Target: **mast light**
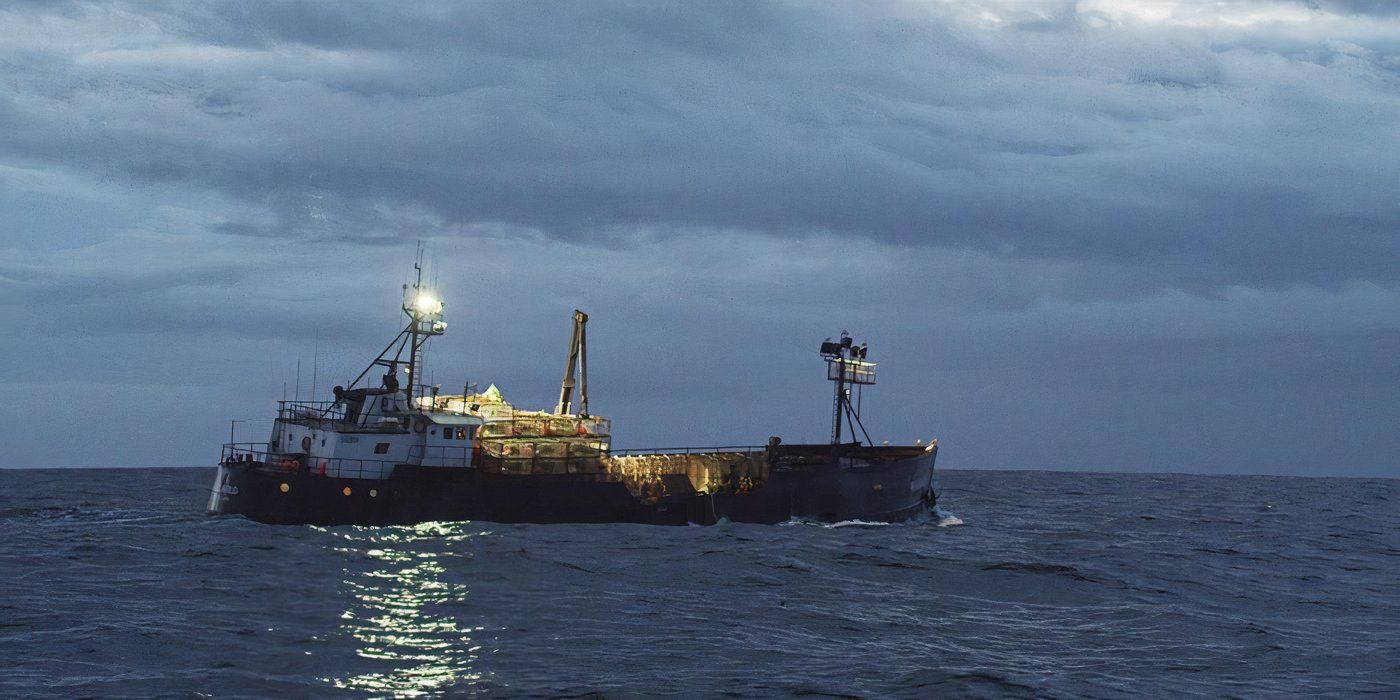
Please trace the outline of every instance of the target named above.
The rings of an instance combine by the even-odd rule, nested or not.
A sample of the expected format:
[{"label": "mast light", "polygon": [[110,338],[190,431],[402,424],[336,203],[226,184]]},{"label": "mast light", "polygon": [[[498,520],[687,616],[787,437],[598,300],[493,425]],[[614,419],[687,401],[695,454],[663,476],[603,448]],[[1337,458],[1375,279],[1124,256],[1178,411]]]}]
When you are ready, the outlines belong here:
[{"label": "mast light", "polygon": [[421,313],[426,314],[433,314],[440,313],[443,308],[443,302],[429,294],[423,293],[418,296],[414,303],[415,308]]}]

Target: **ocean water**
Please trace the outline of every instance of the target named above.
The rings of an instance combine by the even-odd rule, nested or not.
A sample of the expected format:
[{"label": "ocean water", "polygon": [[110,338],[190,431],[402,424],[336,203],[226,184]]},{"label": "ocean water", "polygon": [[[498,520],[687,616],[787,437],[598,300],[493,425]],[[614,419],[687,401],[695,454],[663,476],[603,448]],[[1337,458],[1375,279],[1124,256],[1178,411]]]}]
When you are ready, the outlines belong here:
[{"label": "ocean water", "polygon": [[438,694],[655,696],[1079,697],[1353,695],[1364,692],[1400,695],[1400,480],[962,471],[940,473],[944,512],[913,523],[660,528],[633,525],[539,526],[468,522],[385,528],[268,526],[237,518],[202,514],[212,469],[0,471],[0,697],[164,696],[349,697]]}]

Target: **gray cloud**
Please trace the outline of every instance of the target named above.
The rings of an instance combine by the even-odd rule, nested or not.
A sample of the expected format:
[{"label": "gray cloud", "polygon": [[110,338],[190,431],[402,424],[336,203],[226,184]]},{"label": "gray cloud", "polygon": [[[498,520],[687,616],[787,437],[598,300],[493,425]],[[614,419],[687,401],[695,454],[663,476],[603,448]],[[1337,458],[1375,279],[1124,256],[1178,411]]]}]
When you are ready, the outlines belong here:
[{"label": "gray cloud", "polygon": [[[1352,469],[1383,473],[1395,441],[1372,427],[1400,417],[1391,351],[1400,351],[1400,182],[1394,162],[1400,150],[1400,20],[1382,4],[1359,2],[1108,3],[1074,2],[822,4],[374,3],[26,3],[0,9],[0,114],[0,205],[11,215],[0,235],[0,322],[15,329],[0,346],[20,363],[7,386],[28,394],[93,390],[157,406],[173,395],[194,415],[171,453],[186,459],[224,432],[228,410],[253,412],[279,392],[296,357],[318,356],[339,376],[398,322],[394,298],[413,239],[434,241],[455,329],[434,355],[447,379],[497,379],[529,403],[548,404],[566,310],[584,305],[598,322],[598,387],[635,442],[730,441],[747,426],[793,434],[822,425],[822,386],[812,378],[807,342],[846,327],[876,339],[892,380],[873,409],[895,438],[927,437],[931,424],[957,439],[963,465],[1175,468],[1157,428],[1193,431],[1207,453],[1179,468],[1310,471],[1330,443],[1347,442]],[[77,444],[55,454],[23,440],[25,463],[92,463],[94,453]],[[1310,415],[1321,432],[1289,457],[1276,436],[1307,433]],[[711,351],[717,337],[755,349],[739,363]],[[123,415],[111,432],[139,431],[161,408]],[[1248,408],[1292,399],[1307,407],[1271,417]],[[112,459],[155,460],[137,443]],[[143,361],[173,353],[156,380]],[[80,420],[67,403],[46,410]]]},{"label": "gray cloud", "polygon": [[99,42],[15,57],[34,81],[17,89],[2,114],[8,155],[160,182],[197,183],[237,196],[252,209],[221,225],[222,232],[378,241],[419,235],[424,218],[403,222],[384,212],[412,210],[444,228],[502,221],[571,240],[595,240],[620,227],[737,226],[782,235],[829,229],[908,244],[968,247],[1034,257],[1103,258],[1148,264],[1166,255],[1193,266],[1191,285],[1333,283],[1351,278],[1395,280],[1397,193],[1390,154],[1400,150],[1394,54],[1318,40],[1305,55],[1292,50],[1297,36],[1284,33],[1278,53],[1259,48],[1261,33],[1164,27],[1104,30],[1063,9],[1050,27],[978,27],[949,7],[888,6],[874,13],[847,6],[773,5],[631,6],[496,4],[434,7],[235,3],[195,13],[80,9],[75,23],[128,22],[149,38],[118,48]]},{"label": "gray cloud", "polygon": [[1383,17],[1392,17],[1400,15],[1400,8],[1394,3],[1387,0],[1313,0],[1308,6],[1330,11],[1344,13],[1371,14]]}]

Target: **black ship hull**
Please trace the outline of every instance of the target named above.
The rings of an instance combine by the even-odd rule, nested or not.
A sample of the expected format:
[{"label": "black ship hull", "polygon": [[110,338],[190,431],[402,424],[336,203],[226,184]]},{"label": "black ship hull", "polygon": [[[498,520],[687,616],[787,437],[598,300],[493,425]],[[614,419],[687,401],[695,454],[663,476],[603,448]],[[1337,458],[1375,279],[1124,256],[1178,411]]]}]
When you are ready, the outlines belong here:
[{"label": "black ship hull", "polygon": [[897,521],[912,518],[934,505],[934,447],[796,446],[767,455],[768,467],[761,485],[738,485],[697,491],[684,474],[662,474],[656,489],[639,493],[634,485],[614,474],[517,474],[474,468],[397,465],[387,479],[341,478],[303,469],[289,470],[255,461],[221,465],[209,506],[210,513],[238,514],[263,523],[335,525],[397,525],[433,521],[480,520],[507,523],[638,523],[664,525],[709,524],[725,521],[774,524],[798,518],[830,522],[850,520]]}]

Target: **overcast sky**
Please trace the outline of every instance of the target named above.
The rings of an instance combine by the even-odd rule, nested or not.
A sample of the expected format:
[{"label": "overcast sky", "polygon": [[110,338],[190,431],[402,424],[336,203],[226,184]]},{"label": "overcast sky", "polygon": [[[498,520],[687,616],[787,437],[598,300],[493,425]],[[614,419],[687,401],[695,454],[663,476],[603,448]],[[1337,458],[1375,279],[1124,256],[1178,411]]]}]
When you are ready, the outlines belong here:
[{"label": "overcast sky", "polygon": [[[558,391],[573,307],[590,312],[592,410],[612,417],[619,448],[824,440],[830,431],[830,390],[816,346],[846,328],[881,362],[880,382],[863,401],[876,440],[940,439],[942,467],[1029,468],[1400,476],[1400,2],[1329,0],[795,3],[8,2],[0,12],[0,358],[7,358],[0,414],[0,467],[212,465],[233,419],[270,418],[284,390],[307,397],[349,380],[400,327],[399,296],[418,240],[428,242],[451,328],[429,353],[433,379],[453,393],[466,381],[497,384],[517,405],[548,408]],[[264,439],[267,421],[237,425],[240,439]]]}]

